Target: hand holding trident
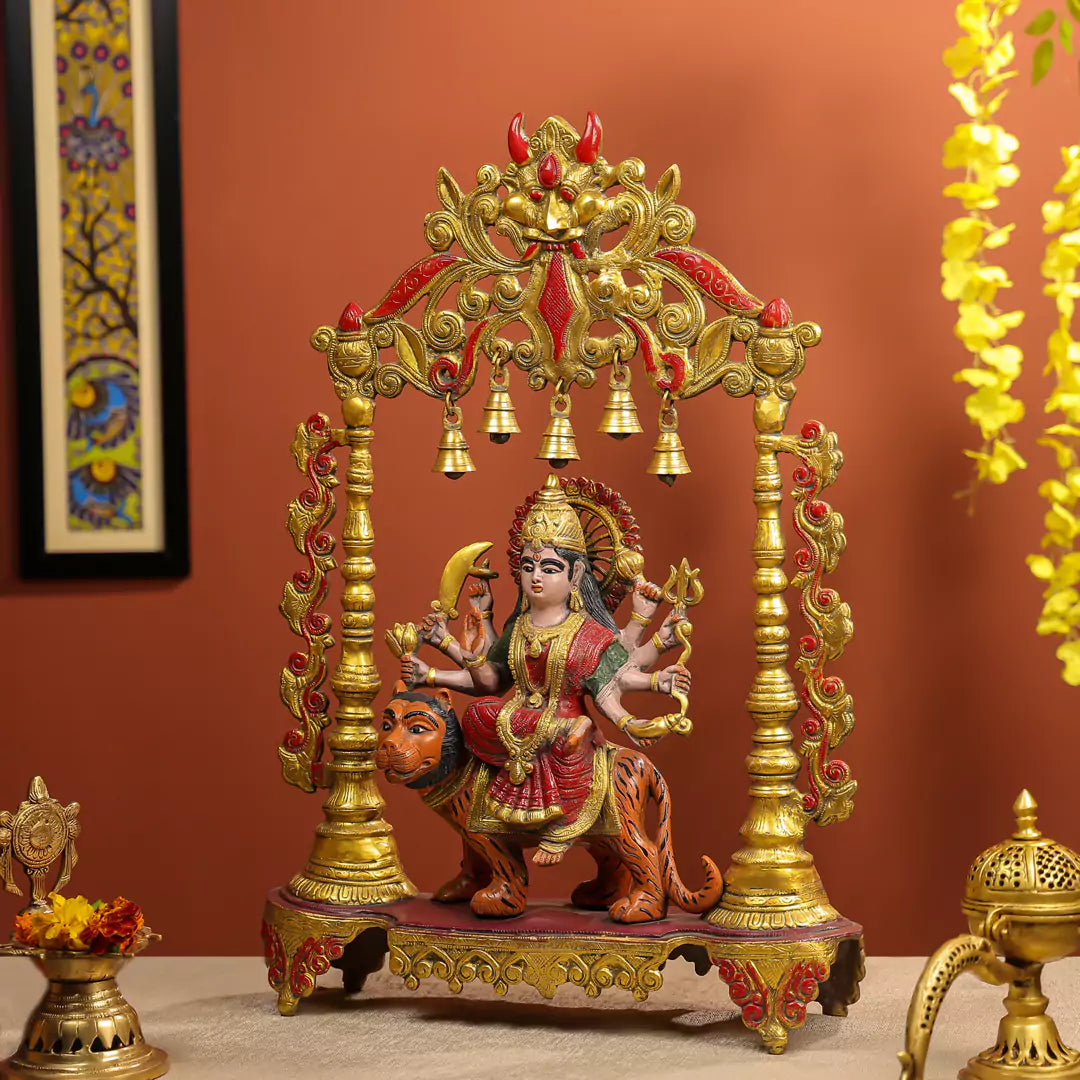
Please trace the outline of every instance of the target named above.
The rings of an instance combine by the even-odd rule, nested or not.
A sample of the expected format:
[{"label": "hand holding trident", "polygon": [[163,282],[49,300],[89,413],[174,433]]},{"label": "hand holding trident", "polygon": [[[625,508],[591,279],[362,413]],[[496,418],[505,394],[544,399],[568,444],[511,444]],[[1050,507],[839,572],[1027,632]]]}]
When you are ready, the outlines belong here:
[{"label": "hand holding trident", "polygon": [[[686,609],[700,602],[703,596],[704,589],[698,578],[699,568],[691,570],[688,560],[683,558],[678,568],[671,566],[669,576],[662,593],[664,599],[672,605],[674,614],[679,617],[672,630],[683,647],[676,664],[685,666],[692,652],[690,640],[694,627],[686,617]],[[689,704],[687,695],[673,686],[672,695],[681,707],[677,713],[668,714],[658,719],[672,732],[687,736],[693,731],[693,723],[687,715]]]}]

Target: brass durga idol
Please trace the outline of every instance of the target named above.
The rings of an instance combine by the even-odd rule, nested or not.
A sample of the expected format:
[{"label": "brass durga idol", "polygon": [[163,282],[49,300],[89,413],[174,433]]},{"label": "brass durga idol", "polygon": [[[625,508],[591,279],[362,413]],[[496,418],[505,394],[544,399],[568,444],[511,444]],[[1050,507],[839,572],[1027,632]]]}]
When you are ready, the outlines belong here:
[{"label": "brass durga idol", "polygon": [[[670,801],[663,776],[641,752],[608,743],[588,714],[585,699],[639,746],[651,744],[672,730],[688,734],[692,727],[685,714],[690,675],[682,662],[648,673],[663,654],[682,640],[688,644],[687,599],[701,597],[697,576],[684,561],[663,590],[636,573],[644,561],[635,540],[637,524],[621,496],[595,481],[549,479],[525,504],[510,531],[510,562],[518,582],[517,603],[500,637],[494,634],[492,600],[485,569],[473,590],[468,648],[449,635],[444,601],[417,628],[398,625],[386,636],[401,660],[402,679],[381,718],[376,765],[390,781],[410,785],[463,837],[462,872],[434,895],[440,901],[468,900],[475,915],[505,919],[525,912],[528,877],[522,849],[536,846],[533,863],[548,865],[559,861],[572,842],[583,842],[597,863],[597,878],[578,887],[570,900],[577,907],[607,909],[613,922],[636,923],[664,918],[669,899],[685,911],[700,914],[720,900],[723,879],[713,861],[703,857],[707,884],[694,893],[681,882],[671,849]],[[680,694],[683,709],[653,720],[628,715],[621,694],[633,690]],[[438,670],[425,664],[413,651],[421,640],[445,653],[457,670]],[[651,639],[644,634],[665,594],[676,596],[678,604]],[[620,631],[612,616],[629,590],[633,601],[629,620]],[[480,698],[458,720],[450,690]],[[644,811],[651,800],[658,812],[657,841],[648,838]],[[416,692],[423,685],[440,688],[433,693]],[[454,556],[442,578],[462,560]],[[579,513],[591,529],[589,543]]]},{"label": "brass durga idol", "polygon": [[[327,791],[306,867],[268,897],[263,930],[270,981],[282,1013],[292,1013],[331,965],[342,968],[346,990],[358,990],[385,959],[410,988],[433,976],[457,991],[465,981],[484,980],[498,993],[521,981],[548,997],[568,981],[593,994],[620,987],[640,999],[660,988],[667,959],[685,957],[703,974],[715,968],[744,1019],[778,1053],[815,998],[826,1012],[842,1015],[857,998],[862,971],[861,928],[833,908],[803,839],[809,822],[827,825],[849,817],[857,784],[835,752],[855,724],[851,695],[831,667],[852,637],[851,609],[825,581],[845,549],[843,519],[823,497],[843,464],[836,436],[815,420],[785,432],[795,382],[822,333],[813,322],[795,322],[786,301],[755,298],[716,258],[691,246],[695,216],[678,202],[680,171],[672,165],[649,187],[641,160],[605,161],[599,120],[591,112],[583,133],[551,116],[529,135],[519,114],[509,126],[507,166],[483,165],[470,192],[440,169],[437,208],[424,222],[430,253],[404,271],[375,308],[347,305],[337,324],[313,333],[341,403],[342,427],[318,412],[299,426],[291,450],[308,486],[289,506],[288,527],[305,564],[286,584],[280,610],[303,643],[281,673],[281,695],[295,722],[278,749],[284,778],[305,791]],[[751,400],[755,465],[746,487],[757,513],[748,568],[756,599],[747,638],[758,668],[745,702],[752,721],[748,811],[727,870],[703,856],[701,881],[682,881],[671,846],[670,793],[642,750],[661,737],[692,734],[689,609],[703,597],[700,575],[685,558],[661,586],[647,579],[639,526],[624,499],[598,479],[550,477],[514,515],[508,556],[518,598],[507,620],[495,628],[487,540],[462,547],[447,560],[431,612],[419,620],[381,627],[400,666],[387,696],[375,659],[374,419],[377,401],[412,389],[438,403],[443,424],[433,470],[456,480],[474,472],[462,404],[486,366],[488,395],[477,428],[497,444],[520,443],[510,375],[522,372],[528,391],[550,390],[550,420],[535,456],[556,470],[580,459],[572,424],[572,397],[593,387],[606,367],[608,396],[600,426],[621,448],[642,430],[630,383],[636,378],[655,399],[658,432],[646,472],[670,484],[690,470],[677,415],[684,402],[713,389]],[[417,791],[462,840],[461,869],[429,899],[418,897],[402,866],[374,774]],[[561,907],[529,900],[527,870],[558,862],[573,843],[587,847],[598,869]],[[336,562],[333,521],[338,449],[346,452],[340,645],[331,670],[332,618],[320,609]],[[798,690],[789,671],[789,586],[807,623],[794,657]],[[635,716],[622,705],[626,692],[650,692],[670,701],[653,715]],[[784,529],[781,454],[793,458],[789,529]],[[329,674],[336,709],[322,689]],[[467,537],[442,545],[443,558]],[[654,805],[656,829],[643,823]],[[464,615],[459,637],[448,627]]]}]

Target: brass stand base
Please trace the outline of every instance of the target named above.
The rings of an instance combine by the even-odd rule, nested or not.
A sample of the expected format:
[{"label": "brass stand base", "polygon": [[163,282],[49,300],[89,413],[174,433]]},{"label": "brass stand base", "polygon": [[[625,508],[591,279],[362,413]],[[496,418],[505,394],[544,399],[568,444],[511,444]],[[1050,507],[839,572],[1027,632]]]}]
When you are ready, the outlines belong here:
[{"label": "brass stand base", "polygon": [[1028,976],[1012,981],[1005,1001],[1006,1015],[1000,1021],[996,1045],[974,1057],[958,1075],[965,1080],[1017,1080],[1034,1076],[1047,1080],[1080,1080],[1080,1053],[1064,1044],[1053,1019],[1044,1012],[1049,1001],[1041,991],[1041,965],[1035,965]]},{"label": "brass stand base", "polygon": [[28,1021],[22,1042],[14,1055],[0,1064],[0,1080],[153,1080],[169,1071],[167,1054],[145,1043],[136,1013],[119,990],[113,974],[127,958],[65,955],[36,961],[50,980],[46,994]]},{"label": "brass stand base", "polygon": [[612,922],[605,913],[541,904],[531,905],[523,916],[505,920],[478,919],[465,904],[446,905],[419,898],[384,905],[350,908],[310,904],[278,888],[269,893],[262,926],[270,984],[278,994],[278,1009],[290,1016],[332,965],[342,970],[346,994],[360,991],[368,975],[378,970],[389,954],[389,969],[413,990],[426,978],[442,979],[455,994],[469,981],[488,983],[496,994],[505,994],[511,984],[532,985],[544,998],[552,998],[561,984],[580,985],[591,998],[612,987],[630,992],[639,1001],[662,987],[664,963],[677,957],[690,961],[702,976],[716,967],[746,1026],[759,1032],[769,1053],[782,1053],[790,1031],[804,1024],[807,1004],[817,998],[826,1014],[843,1016],[858,997],[863,968],[861,927],[843,918],[808,929],[753,933],[725,931],[702,919],[681,914],[653,923],[625,925]]}]

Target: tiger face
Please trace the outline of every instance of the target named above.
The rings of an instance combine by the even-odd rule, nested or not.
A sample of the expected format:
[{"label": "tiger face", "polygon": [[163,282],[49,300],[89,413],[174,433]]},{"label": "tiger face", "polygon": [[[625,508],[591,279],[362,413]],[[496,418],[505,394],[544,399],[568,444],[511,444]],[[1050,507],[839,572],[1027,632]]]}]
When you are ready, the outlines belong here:
[{"label": "tiger face", "polygon": [[377,723],[378,746],[375,757],[376,767],[383,772],[389,782],[416,788],[430,787],[446,778],[459,765],[463,750],[460,732],[449,692],[442,688],[431,691],[408,691],[401,681],[394,686],[394,694]]}]

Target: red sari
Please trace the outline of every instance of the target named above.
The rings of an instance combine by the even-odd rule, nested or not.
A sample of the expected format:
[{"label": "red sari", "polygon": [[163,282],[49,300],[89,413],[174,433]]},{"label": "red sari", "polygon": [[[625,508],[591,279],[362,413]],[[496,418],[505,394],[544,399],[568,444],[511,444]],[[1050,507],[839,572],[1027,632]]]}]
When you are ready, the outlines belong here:
[{"label": "red sari", "polygon": [[586,712],[585,695],[597,696],[626,658],[616,634],[586,614],[571,614],[558,628],[532,629],[525,614],[517,619],[511,634],[504,634],[489,653],[489,661],[509,668],[516,690],[507,702],[495,697],[479,699],[466,709],[461,724],[466,744],[477,758],[497,768],[487,787],[487,813],[508,824],[537,828],[549,823],[559,825],[559,831],[575,822],[592,788],[596,747],[605,741],[597,728],[571,752],[565,748],[566,734]]}]

